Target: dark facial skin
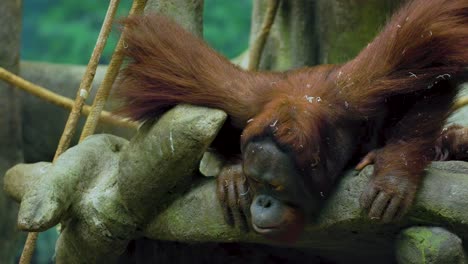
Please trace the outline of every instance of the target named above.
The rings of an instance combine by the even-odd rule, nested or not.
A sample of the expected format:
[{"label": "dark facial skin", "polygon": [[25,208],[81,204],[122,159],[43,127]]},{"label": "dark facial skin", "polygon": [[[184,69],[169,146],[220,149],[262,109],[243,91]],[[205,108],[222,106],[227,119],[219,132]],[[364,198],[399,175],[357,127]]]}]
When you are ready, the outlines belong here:
[{"label": "dark facial skin", "polygon": [[306,185],[302,182],[291,156],[281,149],[269,137],[261,140],[248,143],[243,152],[243,162],[242,167],[234,165],[222,171],[218,179],[218,193],[222,202],[228,203],[225,209],[225,216],[228,223],[233,225],[238,223],[243,230],[248,230],[250,225],[258,233],[277,241],[288,242],[296,241],[304,227],[306,215],[318,210],[319,200],[307,190]]},{"label": "dark facial skin", "polygon": [[318,206],[318,202],[308,191],[300,181],[301,178],[290,155],[283,151],[272,141],[268,138],[259,141],[255,141],[247,144],[244,150],[243,157],[243,171],[249,182],[255,194],[252,202],[250,206],[251,220],[252,227],[256,232],[276,240],[285,241],[295,241],[303,229],[305,222],[305,216],[308,212],[317,210]]},{"label": "dark facial skin", "polygon": [[434,149],[434,160],[468,160],[468,128],[458,125],[452,125],[448,127],[443,129],[439,137],[436,142]]},{"label": "dark facial skin", "polygon": [[[226,222],[232,226],[237,226],[246,231],[252,229],[257,233],[276,241],[290,244],[298,239],[307,221],[317,214],[327,195],[326,190],[317,187],[317,180],[325,177],[334,180],[348,161],[347,159],[354,150],[349,143],[355,135],[350,133],[346,134],[342,130],[335,128],[332,133],[328,133],[326,149],[322,149],[323,153],[334,153],[330,156],[323,156],[322,160],[306,171],[299,171],[296,165],[294,155],[287,150],[282,148],[270,137],[265,137],[254,139],[246,143],[242,152],[242,161],[224,167],[217,179],[218,188],[217,193],[223,209]],[[327,167],[326,164],[334,164]]]}]

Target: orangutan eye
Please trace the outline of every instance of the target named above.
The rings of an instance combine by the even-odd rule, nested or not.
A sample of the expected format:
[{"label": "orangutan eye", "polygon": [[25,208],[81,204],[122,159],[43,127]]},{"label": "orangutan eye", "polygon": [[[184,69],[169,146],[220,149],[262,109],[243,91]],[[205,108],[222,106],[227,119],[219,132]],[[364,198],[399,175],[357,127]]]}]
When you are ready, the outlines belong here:
[{"label": "orangutan eye", "polygon": [[319,162],[317,160],[313,160],[310,164],[310,167],[313,168],[317,166]]},{"label": "orangutan eye", "polygon": [[270,183],[269,185],[271,189],[272,189],[279,192],[284,190],[284,186],[279,184]]},{"label": "orangutan eye", "polygon": [[316,167],[319,163],[320,162],[320,158],[318,156],[317,154],[317,156],[312,158],[310,165],[311,169],[312,168]]}]

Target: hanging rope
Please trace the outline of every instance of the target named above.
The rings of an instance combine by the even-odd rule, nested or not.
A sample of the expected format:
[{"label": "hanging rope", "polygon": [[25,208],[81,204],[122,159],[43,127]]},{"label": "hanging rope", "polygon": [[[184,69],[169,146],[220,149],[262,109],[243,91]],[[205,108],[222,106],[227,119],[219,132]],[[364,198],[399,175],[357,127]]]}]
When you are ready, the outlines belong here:
[{"label": "hanging rope", "polygon": [[[118,7],[120,0],[110,0],[109,6],[95,46],[82,81],[78,90],[76,98],[62,135],[53,160],[54,161],[68,148],[72,137],[75,131],[85,100],[91,89],[91,84],[94,78],[101,54],[106,43],[111,29],[112,22]],[[19,263],[22,264],[29,264],[32,258],[38,236],[38,232],[30,232],[27,237],[25,244]]]},{"label": "hanging rope", "polygon": [[[121,52],[125,45],[123,37],[121,36],[116,46],[115,50],[113,54],[103,81],[98,89],[91,108],[90,113],[87,119],[81,134],[80,138],[80,142],[88,136],[94,134],[95,130],[100,119],[101,113],[109,96],[112,86],[118,74],[120,68],[123,61],[123,53]],[[135,0],[130,10],[130,14],[135,14],[142,13],[146,4],[147,0]]]},{"label": "hanging rope", "polygon": [[259,65],[260,59],[265,45],[275,19],[278,7],[279,7],[280,0],[269,0],[266,13],[264,18],[260,32],[257,36],[249,52],[249,59],[248,70],[257,70]]},{"label": "hanging rope", "polygon": [[54,158],[54,160],[68,148],[71,140],[76,130],[77,125],[84,102],[88,95],[92,87],[91,85],[94,78],[99,61],[100,58],[110,32],[113,20],[120,0],[111,0],[99,36],[92,54],[82,81],[78,90],[74,105],[68,119],[66,124],[56,152]]}]

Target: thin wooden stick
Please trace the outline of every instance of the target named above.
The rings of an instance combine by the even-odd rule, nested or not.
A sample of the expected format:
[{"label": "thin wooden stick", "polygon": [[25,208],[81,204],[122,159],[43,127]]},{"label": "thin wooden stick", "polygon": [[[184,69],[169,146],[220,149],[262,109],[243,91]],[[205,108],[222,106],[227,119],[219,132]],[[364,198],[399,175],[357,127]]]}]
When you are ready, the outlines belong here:
[{"label": "thin wooden stick", "polygon": [[75,102],[66,124],[56,152],[54,158],[54,160],[65,151],[68,147],[76,129],[76,128],[84,102],[88,95],[91,89],[91,84],[94,78],[98,63],[110,32],[113,20],[120,0],[111,0],[109,7],[94,49],[76,96]]},{"label": "thin wooden stick", "polygon": [[[11,72],[1,67],[0,68],[0,79],[43,100],[63,108],[70,110],[73,108],[74,101],[66,97],[53,92],[48,89],[30,82]],[[100,111],[99,121],[112,125],[137,129],[138,123],[130,121],[124,118],[106,111]],[[468,96],[464,96],[455,101],[451,111],[454,112],[468,105]],[[92,107],[88,105],[83,105],[82,114],[86,116],[90,115],[92,111]],[[101,84],[100,89],[110,89],[102,84]],[[94,105],[96,104],[98,108],[100,103],[95,99]],[[102,96],[108,96],[108,90],[105,95],[103,90]],[[109,79],[114,78],[116,77],[109,76]],[[106,78],[109,73],[106,73]],[[112,66],[112,59],[110,64]],[[116,72],[118,73],[118,68]],[[98,98],[97,94],[96,98]]]},{"label": "thin wooden stick", "polygon": [[[69,110],[73,109],[74,101],[64,96],[55,93],[49,90],[48,89],[32,83],[24,79],[19,76],[12,73],[1,67],[0,68],[0,79],[11,84],[16,87],[29,93],[43,100],[53,104],[64,108]],[[102,122],[117,126],[127,127],[132,128],[137,128],[138,124],[134,122],[129,121],[123,118],[106,111],[102,111],[99,117]],[[91,111],[91,107],[87,105],[83,105],[82,114],[88,116]]]},{"label": "thin wooden stick", "polygon": [[463,96],[465,97],[462,97],[455,101],[455,102],[452,108],[452,112],[454,112],[462,108],[463,107],[468,105],[468,96]]},{"label": "thin wooden stick", "polygon": [[[80,142],[88,136],[93,134],[98,124],[101,113],[109,96],[113,84],[119,72],[119,70],[123,61],[123,53],[121,52],[125,45],[123,37],[121,36],[117,44],[113,54],[103,81],[98,89],[92,105],[90,114],[87,118],[80,137]],[[134,0],[133,4],[129,13],[132,14],[137,14],[142,12],[146,4],[147,0]]]},{"label": "thin wooden stick", "polygon": [[257,70],[259,65],[260,59],[268,36],[275,19],[280,0],[269,0],[266,13],[263,21],[260,33],[257,36],[250,50],[249,55],[249,59],[248,70]]},{"label": "thin wooden stick", "polygon": [[[110,0],[109,6],[94,49],[77,93],[77,96],[66,124],[54,157],[54,161],[68,148],[72,137],[74,133],[86,98],[90,91],[92,81],[93,81],[97,66],[111,29],[112,22],[118,7],[120,0]],[[31,261],[38,235],[36,232],[29,233],[19,263],[22,264],[29,264]]]}]

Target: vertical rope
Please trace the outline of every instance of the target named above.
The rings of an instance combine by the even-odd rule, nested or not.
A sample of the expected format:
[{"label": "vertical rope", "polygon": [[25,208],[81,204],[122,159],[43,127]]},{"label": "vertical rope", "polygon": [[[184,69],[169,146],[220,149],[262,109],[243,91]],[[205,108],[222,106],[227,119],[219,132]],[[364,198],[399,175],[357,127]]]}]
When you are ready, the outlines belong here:
[{"label": "vertical rope", "polygon": [[56,152],[54,158],[54,160],[68,148],[71,140],[76,130],[77,124],[85,101],[92,87],[91,85],[94,78],[99,61],[103,50],[108,38],[116,11],[120,0],[111,0],[109,7],[94,49],[77,93],[74,105],[68,119]]},{"label": "vertical rope", "polygon": [[[97,66],[111,29],[112,22],[118,7],[120,0],[111,0],[94,49],[79,88],[73,107],[66,124],[54,157],[53,162],[68,148],[72,137],[75,131],[85,100],[91,89],[91,84],[94,78]],[[19,263],[22,264],[29,264],[32,258],[38,236],[38,232],[29,232]]]},{"label": "vertical rope", "polygon": [[269,0],[266,13],[264,18],[260,32],[257,36],[255,41],[252,46],[249,53],[249,59],[248,70],[257,70],[259,65],[260,60],[267,38],[268,37],[275,19],[278,7],[279,7],[280,0]]},{"label": "vertical rope", "polygon": [[[109,95],[113,84],[119,72],[119,70],[123,61],[123,53],[119,51],[121,51],[125,45],[123,37],[121,36],[116,46],[116,48],[113,54],[103,81],[98,89],[97,93],[95,97],[89,114],[80,137],[80,142],[90,135],[94,133],[98,123],[99,119]],[[135,14],[141,13],[144,9],[147,0],[135,0],[132,6],[130,11],[130,15]]]}]

